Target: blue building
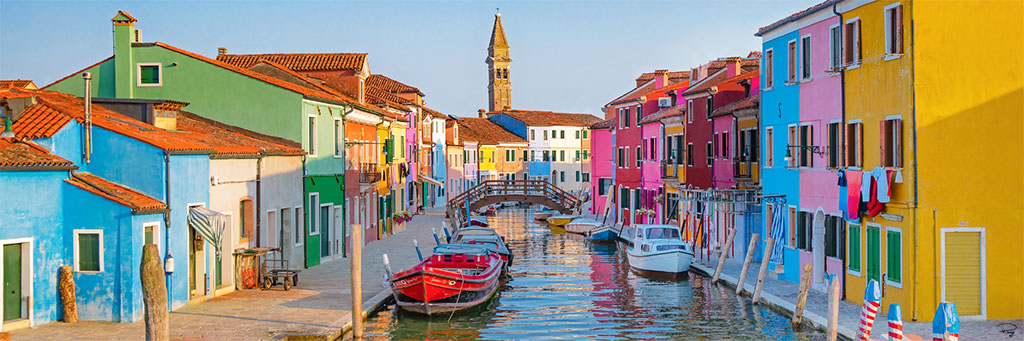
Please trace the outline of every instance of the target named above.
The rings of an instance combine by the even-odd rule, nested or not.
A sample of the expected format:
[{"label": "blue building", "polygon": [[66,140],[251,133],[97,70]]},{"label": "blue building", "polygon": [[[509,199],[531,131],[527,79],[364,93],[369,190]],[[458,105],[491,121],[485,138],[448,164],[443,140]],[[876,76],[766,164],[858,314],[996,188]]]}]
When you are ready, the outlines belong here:
[{"label": "blue building", "polygon": [[[446,115],[435,112],[431,124],[433,146],[432,147],[432,178],[441,184],[447,184],[447,170],[446,135],[445,122],[448,117]],[[432,201],[431,206],[439,207],[447,204],[446,188],[443,186],[433,186]]]}]

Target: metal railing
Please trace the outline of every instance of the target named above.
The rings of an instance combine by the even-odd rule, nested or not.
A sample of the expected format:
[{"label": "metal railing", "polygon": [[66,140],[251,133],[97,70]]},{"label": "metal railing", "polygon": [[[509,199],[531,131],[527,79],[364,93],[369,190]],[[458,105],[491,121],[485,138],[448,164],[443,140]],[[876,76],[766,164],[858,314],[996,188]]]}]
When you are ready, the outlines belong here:
[{"label": "metal railing", "polygon": [[565,191],[546,180],[486,180],[452,198],[447,204],[449,217],[456,226],[462,226],[466,219],[466,204],[472,210],[491,202],[512,201],[520,201],[545,204],[551,208],[561,211],[569,211],[577,209],[582,203],[580,199]]},{"label": "metal railing", "polygon": [[754,170],[756,167],[756,162],[752,158],[742,157],[733,158],[733,177],[737,179],[749,179],[753,177]]},{"label": "metal railing", "polygon": [[381,169],[379,165],[375,163],[361,163],[359,170],[359,183],[373,183],[381,180],[382,176]]},{"label": "metal railing", "polygon": [[660,162],[661,174],[661,179],[677,179],[679,174],[679,167],[682,164],[677,164],[674,160],[670,159],[668,160],[663,160]]}]

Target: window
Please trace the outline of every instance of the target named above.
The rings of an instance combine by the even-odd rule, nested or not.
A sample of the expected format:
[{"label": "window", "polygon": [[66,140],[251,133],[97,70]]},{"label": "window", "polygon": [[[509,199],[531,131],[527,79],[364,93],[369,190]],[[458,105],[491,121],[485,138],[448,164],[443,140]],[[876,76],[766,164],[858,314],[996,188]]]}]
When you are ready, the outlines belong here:
[{"label": "window", "polygon": [[637,107],[636,105],[636,126],[639,127],[640,127],[640,122],[642,118],[642,106],[638,105]]},{"label": "window", "polygon": [[813,251],[812,240],[812,221],[813,217],[810,212],[798,211],[797,232],[797,248],[802,250],[809,251]]},{"label": "window", "polygon": [[581,150],[576,150],[575,153],[575,161],[579,161],[581,160],[581,156],[582,152]]},{"label": "window", "polygon": [[[781,228],[784,226],[774,226],[774,215],[775,205],[771,204],[766,204],[765,207],[765,238],[768,238],[773,235],[772,232],[776,228]],[[780,240],[775,242],[781,242]]]},{"label": "window", "polygon": [[549,153],[550,155],[549,151],[545,150],[541,153],[543,153],[543,161],[548,162],[550,158]]},{"label": "window", "polygon": [[342,122],[341,118],[335,118],[334,121],[334,157],[339,158],[341,157],[344,146],[343,142],[344,138]]},{"label": "window", "polygon": [[798,223],[797,216],[797,210],[795,206],[789,206],[789,231],[788,235],[789,241],[788,245],[793,248],[797,247],[796,228]]},{"label": "window", "polygon": [[720,155],[722,159],[728,160],[730,156],[729,149],[729,136],[728,132],[723,132],[721,138],[721,144],[720,142],[721,151]]},{"label": "window", "polygon": [[527,161],[527,150],[523,149],[525,150],[522,150],[522,157],[521,155],[522,161]]},{"label": "window", "polygon": [[536,131],[535,129],[531,129],[531,134],[530,138],[531,140],[535,140],[536,138]]},{"label": "window", "polygon": [[765,51],[764,59],[765,58],[764,64],[765,72],[765,90],[770,90],[773,86],[773,49],[769,49]]},{"label": "window", "polygon": [[575,139],[580,139],[580,134],[582,133],[579,131],[575,131]]},{"label": "window", "polygon": [[881,150],[880,165],[883,167],[892,167],[897,168],[902,167],[902,148],[901,119],[897,118],[891,118],[881,122],[880,129],[880,152]]},{"label": "window", "polygon": [[692,167],[694,165],[693,160],[693,146],[692,142],[687,144],[686,157],[686,162],[687,166],[691,166]]},{"label": "window", "polygon": [[630,108],[628,107],[624,109],[624,115],[619,123],[623,126],[620,128],[628,128],[630,120]]},{"label": "window", "polygon": [[624,156],[623,149],[618,147],[617,151],[616,164],[618,168],[620,168],[624,167]]},{"label": "window", "polygon": [[642,152],[641,147],[636,147],[635,151],[636,155],[635,159],[636,167],[639,168],[641,167]]},{"label": "window", "polygon": [[632,208],[637,209],[641,208],[641,202],[642,194],[641,196],[642,190],[638,188],[634,190],[633,198],[634,204]]},{"label": "window", "polygon": [[863,127],[861,122],[857,121],[848,123],[846,127],[846,141],[845,145],[846,165],[848,167],[862,167],[862,139]]},{"label": "window", "polygon": [[687,119],[687,123],[692,123],[693,121],[693,108],[694,108],[692,100],[688,100],[687,103],[687,111],[686,115]]},{"label": "window", "polygon": [[706,165],[710,167],[711,165],[712,167],[713,153],[714,148],[713,150],[712,142],[708,141],[706,145],[706,154],[705,152],[706,160]]},{"label": "window", "polygon": [[137,63],[137,86],[143,87],[150,86],[162,86],[162,68],[160,63]]},{"label": "window", "polygon": [[583,129],[582,134],[583,139],[585,139],[589,138],[588,135],[588,130],[584,130]]},{"label": "window", "polygon": [[151,223],[147,223],[143,225],[144,233],[144,244],[154,244],[159,245],[159,231],[160,223],[156,222]]},{"label": "window", "polygon": [[657,160],[657,151],[656,138],[651,138],[650,141],[649,146],[650,144],[649,153],[649,159],[653,161]]},{"label": "window", "polygon": [[239,235],[241,239],[245,239],[253,237],[254,223],[254,211],[253,200],[249,198],[245,198],[239,201]]},{"label": "window", "polygon": [[839,69],[842,63],[842,32],[841,27],[837,25],[830,28],[830,69],[833,71]]},{"label": "window", "polygon": [[560,149],[559,154],[560,161],[564,162],[566,160],[565,157],[565,150],[561,150]]},{"label": "window", "polygon": [[563,130],[560,131],[560,137],[558,138],[562,139],[565,139],[565,131]]},{"label": "window", "polygon": [[585,182],[590,182],[590,173],[588,173],[584,172],[583,174],[582,172],[582,181]]},{"label": "window", "polygon": [[317,235],[320,233],[319,229],[318,216],[317,211],[320,207],[319,196],[317,193],[309,194],[309,203],[308,210],[312,213],[309,216],[309,235]]},{"label": "window", "polygon": [[619,198],[620,206],[623,209],[629,209],[629,199],[631,191],[626,187],[622,187],[620,190],[620,194]]},{"label": "window", "polygon": [[795,167],[798,163],[797,156],[794,152],[794,146],[797,145],[798,136],[797,127],[796,125],[789,125],[788,128],[787,150],[786,153],[789,159],[787,162],[787,167]]},{"label": "window", "polygon": [[894,286],[900,287],[902,283],[902,229],[889,227],[886,230],[886,284]]},{"label": "window", "polygon": [[796,82],[797,74],[797,54],[796,41],[795,40],[788,42],[788,64],[787,83],[792,83]]},{"label": "window", "polygon": [[529,160],[532,161],[537,161],[536,156],[535,150],[530,150],[530,155]]},{"label": "window", "polygon": [[676,148],[675,148],[677,155],[673,156],[676,158],[676,164],[681,165],[685,163],[686,159],[684,154],[688,155],[689,153],[686,152],[685,141],[684,136],[680,135],[675,136],[676,144]]},{"label": "window", "polygon": [[308,118],[307,133],[307,153],[311,156],[316,156],[317,132],[317,117],[314,115],[310,115]]},{"label": "window", "polygon": [[559,176],[559,180],[560,182],[564,182],[565,180],[565,173],[564,171],[560,171]]},{"label": "window", "polygon": [[837,168],[841,166],[840,161],[840,122],[833,122],[828,124],[828,144],[827,148],[828,158],[828,168]]},{"label": "window", "polygon": [[583,150],[583,160],[589,160],[589,150]]},{"label": "window", "polygon": [[826,257],[839,258],[846,255],[843,249],[844,244],[842,241],[843,235],[843,221],[840,217],[829,215],[825,216],[825,253]]},{"label": "window", "polygon": [[861,273],[861,228],[859,224],[848,224],[848,231],[848,260],[847,262],[849,271],[859,276]]},{"label": "window", "polygon": [[580,171],[576,171],[575,174],[576,182],[580,182],[581,180],[581,173]]},{"label": "window", "polygon": [[[811,146],[813,143],[813,126],[809,124],[800,125],[800,146]],[[800,147],[800,154],[799,167],[813,167],[813,154],[810,148],[806,148]]]},{"label": "window", "polygon": [[609,194],[607,189],[611,188],[611,179],[609,178],[599,178],[598,185],[598,190],[599,196],[605,196]]},{"label": "window", "polygon": [[294,235],[295,245],[302,245],[304,238],[303,229],[304,231],[304,219],[302,219],[303,211],[301,207],[296,207],[293,209],[294,213]]},{"label": "window", "polygon": [[542,131],[543,135],[543,139],[546,140],[548,139],[548,131],[546,130],[544,130]]},{"label": "window", "polygon": [[885,33],[885,51],[887,55],[886,60],[894,59],[890,58],[903,53],[902,28],[902,5],[898,3],[895,3],[885,7],[884,11]]},{"label": "window", "polygon": [[845,23],[843,40],[844,44],[844,64],[849,65],[855,65],[860,63],[861,59],[860,23],[859,18],[854,18],[849,20]]},{"label": "window", "polygon": [[711,142],[712,142],[712,150],[711,157],[716,158],[719,154],[720,143],[719,142],[719,133],[715,132],[713,135]]},{"label": "window", "polygon": [[80,272],[103,272],[103,230],[95,229],[79,229],[74,231],[74,239],[75,271]]},{"label": "window", "polygon": [[811,36],[803,36],[801,42],[801,76],[803,80],[809,80],[811,77]]}]

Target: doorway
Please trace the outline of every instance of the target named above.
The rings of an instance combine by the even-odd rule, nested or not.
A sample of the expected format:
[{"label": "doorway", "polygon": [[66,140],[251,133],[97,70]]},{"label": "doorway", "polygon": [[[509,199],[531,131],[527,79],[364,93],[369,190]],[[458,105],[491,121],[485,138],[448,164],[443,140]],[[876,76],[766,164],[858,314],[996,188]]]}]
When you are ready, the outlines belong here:
[{"label": "doorway", "polygon": [[984,253],[986,242],[984,228],[941,228],[941,260],[942,300],[955,303],[959,316],[974,316],[985,319],[987,314],[986,301],[986,259]]},{"label": "doorway", "polygon": [[867,243],[866,258],[867,262],[866,267],[866,279],[878,281],[880,285],[885,284],[881,282],[880,272],[881,252],[880,248],[881,226],[876,224],[874,225],[870,224],[866,224],[866,239]]},{"label": "doorway", "polygon": [[25,317],[22,313],[22,307],[23,277],[22,256],[23,248],[21,243],[16,244],[3,244],[3,321],[8,321],[20,319]]}]

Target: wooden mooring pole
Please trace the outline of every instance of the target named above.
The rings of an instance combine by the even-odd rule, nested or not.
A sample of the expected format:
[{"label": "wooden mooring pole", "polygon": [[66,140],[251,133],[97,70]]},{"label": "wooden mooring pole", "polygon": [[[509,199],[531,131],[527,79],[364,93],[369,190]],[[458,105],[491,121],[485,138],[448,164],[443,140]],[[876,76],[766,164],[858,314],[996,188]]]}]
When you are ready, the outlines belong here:
[{"label": "wooden mooring pole", "polygon": [[829,301],[829,317],[827,336],[827,341],[835,341],[837,338],[838,316],[840,293],[840,279],[836,276],[830,280]]},{"label": "wooden mooring pole", "polygon": [[756,246],[759,238],[759,234],[754,233],[751,237],[751,241],[748,247],[746,255],[739,279],[737,283],[736,294],[738,295],[742,292],[745,285],[745,281],[748,273],[749,267],[752,262],[753,257]]},{"label": "wooden mooring pole", "polygon": [[352,244],[351,269],[351,293],[352,309],[351,313],[352,325],[352,334],[354,339],[361,339],[363,336],[363,322],[361,288],[361,257],[362,229],[361,225],[355,224],[352,228],[351,238]]},{"label": "wooden mooring pole", "polygon": [[801,324],[803,311],[805,309],[808,292],[810,284],[810,279],[813,268],[811,263],[808,263],[804,266],[799,288],[798,297],[792,319],[791,324],[793,328],[797,328]]},{"label": "wooden mooring pole", "polygon": [[752,303],[758,303],[766,274],[772,248],[775,242],[774,238],[768,238],[766,242],[765,249],[763,259],[760,268],[758,278],[752,298]]},{"label": "wooden mooring pole", "polygon": [[140,278],[143,296],[145,332],[146,340],[169,340],[169,316],[167,291],[165,281],[165,274],[163,264],[156,244],[145,244],[142,250],[142,258],[140,266]]},{"label": "wooden mooring pole", "polygon": [[726,259],[731,249],[736,232],[735,228],[731,228],[724,248],[721,249],[719,261],[715,272],[713,276],[712,283],[717,282],[723,270]]}]

